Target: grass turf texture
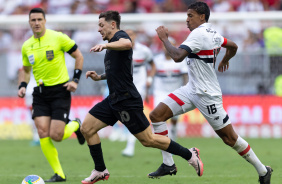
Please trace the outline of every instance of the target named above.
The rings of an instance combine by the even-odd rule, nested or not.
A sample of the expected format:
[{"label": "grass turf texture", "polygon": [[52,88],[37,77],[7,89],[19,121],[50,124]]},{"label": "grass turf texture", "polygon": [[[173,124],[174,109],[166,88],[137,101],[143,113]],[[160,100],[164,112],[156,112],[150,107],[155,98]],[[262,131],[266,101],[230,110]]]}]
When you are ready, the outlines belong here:
[{"label": "grass turf texture", "polygon": [[[187,183],[196,184],[254,184],[258,183],[258,176],[255,169],[230,148],[224,145],[220,139],[214,138],[182,138],[177,141],[188,148],[196,146],[200,149],[200,156],[204,163],[204,173],[202,177],[198,177],[194,169],[184,160],[178,156],[174,156],[174,158],[178,171],[176,176],[166,176],[159,179],[151,179],[147,178],[147,174],[157,169],[162,162],[161,152],[156,149],[143,147],[138,141],[136,144],[135,156],[131,158],[126,158],[121,155],[121,151],[125,146],[126,142],[111,142],[106,139],[102,139],[102,145],[105,162],[110,173],[110,179],[105,183],[122,184],[130,183],[135,184],[183,184]],[[29,146],[30,141],[0,140],[1,149],[0,168],[0,184],[20,184],[24,177],[31,174],[35,174],[40,176],[44,179],[48,179],[54,174],[42,153],[40,146],[34,147]],[[79,184],[82,179],[89,176],[94,166],[87,145],[80,146],[75,138],[58,143],[54,143],[57,148],[62,166],[67,177],[67,184]],[[282,179],[282,168],[281,170],[282,161],[281,157],[282,153],[282,139],[246,139],[263,163],[271,166],[274,170],[271,183],[276,184],[281,183]],[[101,183],[104,181],[100,181],[96,183]]]}]

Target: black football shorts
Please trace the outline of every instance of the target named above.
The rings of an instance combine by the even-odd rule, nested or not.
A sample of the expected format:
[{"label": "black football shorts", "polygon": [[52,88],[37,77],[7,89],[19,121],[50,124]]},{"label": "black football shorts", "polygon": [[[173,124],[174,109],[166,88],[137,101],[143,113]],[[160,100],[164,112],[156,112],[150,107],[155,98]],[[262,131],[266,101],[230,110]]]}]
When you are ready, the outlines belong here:
[{"label": "black football shorts", "polygon": [[33,94],[32,113],[32,118],[34,119],[35,117],[42,116],[50,116],[51,118],[52,119],[65,121],[63,122],[68,123],[69,119],[69,114],[71,103],[71,96],[70,91],[66,91],[66,87],[62,86],[65,84],[58,84],[60,85],[51,86],[35,87],[32,96]]},{"label": "black football shorts", "polygon": [[113,126],[118,120],[124,124],[132,134],[136,134],[141,132],[145,130],[150,124],[144,113],[142,108],[136,109],[119,110],[114,110],[110,105],[108,98],[105,98],[104,100],[94,106],[89,112],[91,115],[108,125]]}]

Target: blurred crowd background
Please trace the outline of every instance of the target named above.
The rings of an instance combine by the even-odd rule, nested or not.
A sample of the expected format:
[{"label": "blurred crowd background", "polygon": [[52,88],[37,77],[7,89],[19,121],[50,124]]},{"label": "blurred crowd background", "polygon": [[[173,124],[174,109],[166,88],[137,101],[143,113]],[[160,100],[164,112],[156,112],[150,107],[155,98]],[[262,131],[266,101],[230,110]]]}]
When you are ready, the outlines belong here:
[{"label": "blurred crowd background", "polygon": [[[146,45],[151,49],[155,56],[164,50],[155,30],[161,24],[168,28],[170,36],[176,40],[176,46],[180,45],[190,33],[185,21],[187,17],[186,13],[188,5],[197,0],[0,0],[0,106],[0,139],[29,139],[34,135],[30,129],[31,121],[29,111],[25,106],[24,100],[17,97],[18,85],[18,72],[22,66],[21,49],[22,45],[32,34],[28,22],[28,14],[31,8],[40,7],[46,11],[47,28],[62,32],[70,36],[77,44],[84,56],[84,62],[83,73],[77,91],[73,93],[71,115],[83,119],[90,108],[104,98],[107,92],[107,86],[106,81],[95,82],[85,78],[86,71],[93,70],[99,74],[104,73],[104,52],[98,53],[89,53],[90,48],[99,43],[104,43],[98,31],[98,13],[109,10],[118,10],[121,14],[121,30],[134,29],[137,33],[137,41]],[[258,137],[282,137],[282,98],[277,97],[282,95],[282,0],[204,0],[211,8],[211,16],[209,21],[221,35],[235,42],[239,48],[235,57],[231,59],[229,70],[223,73],[216,72],[223,94],[224,104],[231,120],[241,136]],[[195,110],[180,117],[177,133],[181,136],[198,136],[209,137],[216,136],[199,111]],[[67,53],[65,56],[70,78],[73,76],[74,60]],[[153,108],[152,88],[150,92],[151,98],[149,103],[145,104],[144,111],[147,115]],[[217,58],[216,69],[225,51],[223,47]],[[112,131],[105,131],[103,135],[107,136]],[[28,87],[32,86],[31,82]]]},{"label": "blurred crowd background", "polygon": [[[44,9],[48,14],[91,14],[100,13],[103,11],[111,10],[115,9],[121,13],[148,13],[171,12],[186,12],[187,6],[197,0],[0,0],[0,12],[7,15],[12,14],[24,14],[28,13],[30,9],[36,7],[40,7]],[[248,11],[278,11],[282,9],[281,4],[281,0],[206,0],[205,2],[208,4],[213,12]]]},{"label": "blurred crowd background", "polygon": [[[116,10],[122,13],[122,18],[128,15],[135,14],[164,13],[164,16],[174,16],[170,13],[183,13],[183,22],[180,22],[178,27],[174,26],[172,22],[161,23],[161,22],[147,24],[146,20],[135,28],[138,34],[137,40],[151,48],[154,54],[161,52],[163,48],[155,32],[156,27],[161,24],[167,26],[170,31],[170,35],[176,39],[178,46],[186,39],[190,32],[185,23],[187,6],[196,0],[0,0],[0,18],[7,19],[11,16],[15,15],[28,16],[29,10],[35,7],[41,7],[47,12],[47,28],[64,32],[74,39],[83,53],[85,58],[84,73],[88,70],[94,70],[100,73],[104,71],[103,59],[104,53],[93,55],[89,54],[89,49],[96,44],[103,42],[100,35],[97,30],[87,24],[69,27],[63,24],[59,27],[48,24],[48,15],[85,15],[98,14],[107,10]],[[235,58],[231,61],[229,73],[225,74],[218,73],[218,78],[222,87],[223,94],[237,94],[241,95],[258,94],[276,94],[274,82],[281,73],[282,67],[280,63],[282,56],[282,29],[280,29],[282,23],[282,19],[272,21],[259,19],[257,20],[221,21],[210,21],[223,36],[236,42],[239,47],[238,53]],[[18,69],[22,66],[21,59],[21,47],[24,41],[33,35],[26,22],[27,26],[13,25],[8,27],[0,26],[0,59],[2,66],[0,69],[0,83],[2,87],[0,90],[0,96],[16,96],[18,82],[17,79]],[[250,12],[260,14],[264,12],[278,12],[282,10],[282,0],[206,0],[212,11],[211,16],[216,13],[229,12],[237,13],[244,12]],[[83,78],[77,91],[74,95],[102,95],[106,84],[105,82],[98,82],[94,83]],[[67,62],[70,72],[70,77],[72,77],[73,62],[71,57],[66,54]],[[120,28],[124,29],[133,25],[125,25]],[[217,61],[219,62],[222,55],[220,54]]]}]

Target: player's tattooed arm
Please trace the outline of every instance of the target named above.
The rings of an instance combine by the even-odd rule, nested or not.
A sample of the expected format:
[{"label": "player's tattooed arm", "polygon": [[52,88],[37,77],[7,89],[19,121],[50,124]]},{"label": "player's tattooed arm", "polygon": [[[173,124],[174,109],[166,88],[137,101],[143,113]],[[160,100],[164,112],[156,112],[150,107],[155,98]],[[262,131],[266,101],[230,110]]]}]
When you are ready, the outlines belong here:
[{"label": "player's tattooed arm", "polygon": [[100,77],[101,79],[99,80],[103,80],[107,79],[106,74],[105,72],[103,75],[102,73]]},{"label": "player's tattooed arm", "polygon": [[163,44],[168,52],[168,53],[172,59],[176,62],[181,62],[189,54],[186,50],[179,48],[174,47],[170,42],[168,39],[168,29],[163,26],[159,26],[156,30],[157,33],[160,39],[163,43]]},{"label": "player's tattooed arm", "polygon": [[170,43],[168,39],[164,40],[163,39],[163,44],[168,52],[168,53],[172,59],[176,62],[182,62],[186,56],[190,55],[189,54],[186,50],[181,48],[177,48]]},{"label": "player's tattooed arm", "polygon": [[105,80],[106,78],[106,74],[105,73],[100,75],[99,75],[94,71],[87,71],[86,74],[86,78],[90,77],[92,80],[96,81]]}]

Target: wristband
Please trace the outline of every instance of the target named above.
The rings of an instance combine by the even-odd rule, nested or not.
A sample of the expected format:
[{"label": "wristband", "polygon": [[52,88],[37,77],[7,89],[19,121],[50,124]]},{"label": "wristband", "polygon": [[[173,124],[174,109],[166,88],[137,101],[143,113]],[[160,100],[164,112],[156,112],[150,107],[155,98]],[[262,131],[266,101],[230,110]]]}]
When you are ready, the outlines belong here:
[{"label": "wristband", "polygon": [[75,78],[74,78],[71,80],[78,84],[79,83],[79,79]]},{"label": "wristband", "polygon": [[82,70],[78,69],[75,69],[74,72],[73,79],[71,80],[77,83],[79,82],[80,77],[82,73]]},{"label": "wristband", "polygon": [[26,88],[27,87],[27,83],[23,81],[24,82],[21,82],[18,89],[20,89],[22,87]]},{"label": "wristband", "polygon": [[147,76],[147,81],[148,83],[152,83],[153,81],[153,79],[150,75],[148,78]]}]

